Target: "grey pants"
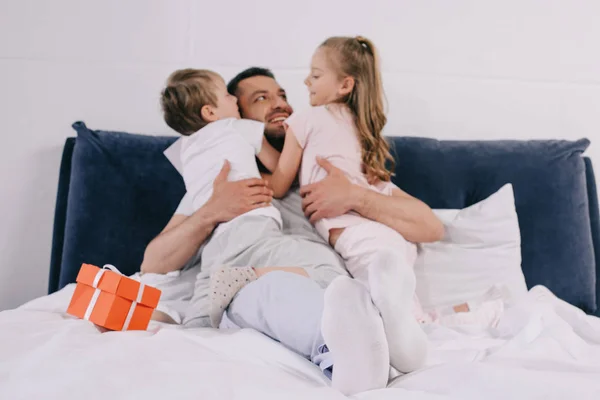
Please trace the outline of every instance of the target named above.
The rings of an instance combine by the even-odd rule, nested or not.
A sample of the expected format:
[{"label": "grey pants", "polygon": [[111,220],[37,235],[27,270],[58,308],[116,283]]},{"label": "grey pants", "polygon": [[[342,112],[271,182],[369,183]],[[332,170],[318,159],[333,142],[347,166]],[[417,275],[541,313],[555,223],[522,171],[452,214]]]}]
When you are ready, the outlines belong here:
[{"label": "grey pants", "polygon": [[[233,266],[251,266],[256,268],[267,267],[303,267],[315,284],[323,289],[336,277],[340,275],[347,275],[342,259],[330,246],[322,242],[317,242],[298,235],[283,234],[277,222],[271,218],[262,216],[245,216],[236,219],[234,224],[226,231],[215,237],[211,237],[202,250],[200,258],[200,271],[197,276],[193,296],[185,313],[184,325],[191,327],[211,326],[208,316],[209,300],[208,294],[210,274],[214,269],[224,265]],[[298,301],[305,301],[303,293],[298,293]]]},{"label": "grey pants", "polygon": [[332,356],[326,347],[321,332],[321,320],[323,312],[324,294],[325,290],[310,279],[296,274],[280,271],[275,271],[267,274],[246,286],[236,295],[223,318],[220,328],[252,328],[279,342],[289,349],[307,358],[320,367],[329,378],[333,363]]}]

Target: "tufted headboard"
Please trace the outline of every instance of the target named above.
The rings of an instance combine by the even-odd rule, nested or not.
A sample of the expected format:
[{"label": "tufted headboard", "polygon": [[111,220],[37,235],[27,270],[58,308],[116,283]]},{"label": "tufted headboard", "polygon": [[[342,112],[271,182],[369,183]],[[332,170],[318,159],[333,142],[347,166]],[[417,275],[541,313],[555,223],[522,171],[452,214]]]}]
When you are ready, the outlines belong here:
[{"label": "tufted headboard", "polygon": [[[394,180],[402,189],[422,200],[433,208],[463,208],[484,199],[508,182],[513,184],[522,240],[522,264],[528,287],[542,283],[559,296],[589,313],[594,313],[600,294],[596,279],[600,271],[600,224],[595,179],[591,161],[581,155],[590,143],[586,140],[570,141],[442,141],[423,138],[395,137],[390,139],[397,163]],[[53,292],[74,281],[81,263],[113,264],[129,275],[139,270],[145,246],[166,224],[184,193],[184,186],[181,178],[161,153],[175,138],[89,130],[81,121],[73,125],[78,137],[66,139],[61,163],[55,214],[49,285],[49,293]]]}]

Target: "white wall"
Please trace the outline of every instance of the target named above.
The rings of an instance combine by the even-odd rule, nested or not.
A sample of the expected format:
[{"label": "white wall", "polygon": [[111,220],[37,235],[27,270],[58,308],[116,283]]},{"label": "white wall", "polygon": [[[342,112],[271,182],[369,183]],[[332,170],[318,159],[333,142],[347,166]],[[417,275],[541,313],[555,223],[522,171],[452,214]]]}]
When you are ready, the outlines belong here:
[{"label": "white wall", "polygon": [[[285,1],[101,0],[0,0],[0,183],[0,310],[13,307],[46,292],[54,205],[61,148],[65,138],[74,134],[69,125],[76,120],[84,120],[89,127],[149,133],[167,133],[158,110],[157,96],[167,75],[175,68],[189,66],[217,69],[228,79],[245,67],[256,64],[272,67],[298,109],[306,104],[306,93],[301,83],[313,48],[328,35],[364,35],[374,40],[382,54],[390,113],[387,134],[461,139],[532,138],[600,139],[600,2],[569,0],[515,0],[479,1],[475,0],[331,1]],[[600,153],[595,143],[589,152],[600,172]]]}]

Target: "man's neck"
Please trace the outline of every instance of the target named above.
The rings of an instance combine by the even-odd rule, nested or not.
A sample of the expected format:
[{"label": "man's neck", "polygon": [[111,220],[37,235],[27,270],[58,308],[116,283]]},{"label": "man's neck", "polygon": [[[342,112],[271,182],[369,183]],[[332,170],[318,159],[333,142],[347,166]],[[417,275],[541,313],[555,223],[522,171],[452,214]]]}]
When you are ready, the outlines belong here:
[{"label": "man's neck", "polygon": [[[267,140],[277,151],[281,152],[283,148],[284,142],[284,136],[283,136],[264,135],[267,139]],[[263,173],[271,173],[262,163],[258,158],[256,158],[257,164],[259,168],[259,171]]]}]

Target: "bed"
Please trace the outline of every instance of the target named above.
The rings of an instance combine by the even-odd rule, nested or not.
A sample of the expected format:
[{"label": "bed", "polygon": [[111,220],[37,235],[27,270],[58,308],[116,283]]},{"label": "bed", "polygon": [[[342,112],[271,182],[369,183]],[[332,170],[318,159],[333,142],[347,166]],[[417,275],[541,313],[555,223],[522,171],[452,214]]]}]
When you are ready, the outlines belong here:
[{"label": "bed", "polygon": [[[90,130],[81,121],[74,124],[78,137],[66,139],[61,166],[57,197],[48,295],[34,300],[18,308],[0,313],[0,399],[162,399],[166,398],[189,399],[330,399],[345,398],[333,389],[317,367],[252,329],[222,332],[210,329],[189,329],[153,322],[147,331],[100,333],[93,325],[65,314],[79,266],[83,262],[101,265],[110,262],[129,275],[138,271],[145,244],[160,231],[174,210],[185,189],[179,177],[161,153],[175,138]],[[591,161],[582,156],[589,141],[443,141],[405,137],[392,139],[397,162],[395,181],[401,187],[436,209],[462,208],[486,198],[507,182],[513,185],[521,235],[522,267],[529,291],[526,297],[504,312],[497,329],[425,327],[433,347],[425,369],[393,379],[387,389],[358,394],[356,399],[520,399],[549,398],[597,399],[600,395],[600,330],[597,275],[600,270],[600,227],[595,179]]]}]

